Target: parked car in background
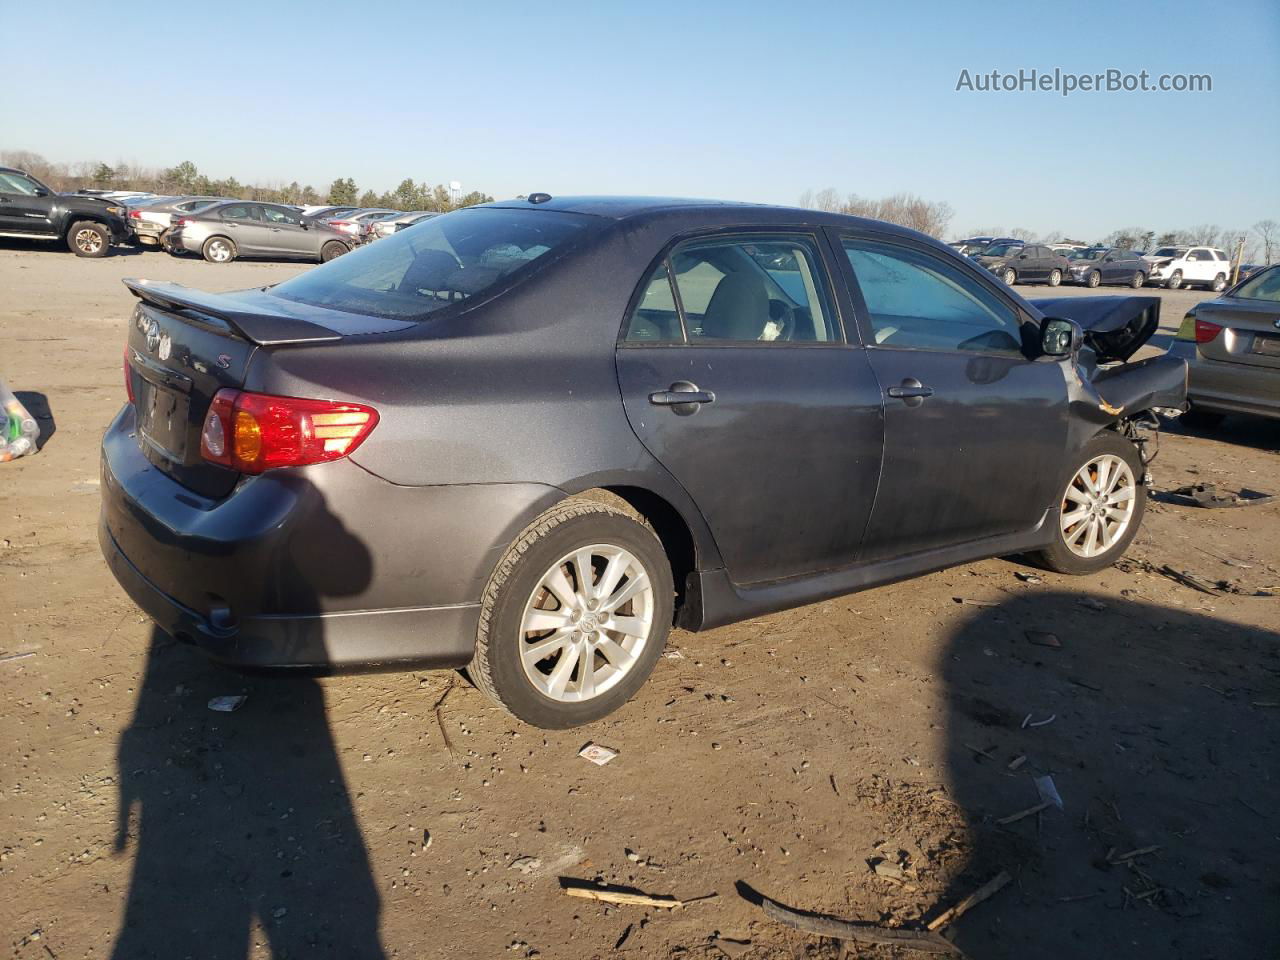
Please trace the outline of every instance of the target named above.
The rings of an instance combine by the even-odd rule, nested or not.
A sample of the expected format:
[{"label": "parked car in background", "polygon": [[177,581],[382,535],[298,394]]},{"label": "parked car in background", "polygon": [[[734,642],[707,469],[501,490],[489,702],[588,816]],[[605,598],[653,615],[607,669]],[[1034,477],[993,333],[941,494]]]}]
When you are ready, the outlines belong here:
[{"label": "parked car in background", "polygon": [[1050,249],[1067,256],[1074,251],[1087,248],[1088,244],[1070,242],[1048,243],[1047,245]]},{"label": "parked car in background", "polygon": [[974,257],[981,254],[988,248],[997,244],[1020,244],[1024,241],[1017,238],[1007,237],[973,237],[954,242],[950,245],[963,255]]},{"label": "parked car in background", "polygon": [[125,206],[100,198],[74,194],[58,194],[33,176],[16,168],[0,167],[0,236],[65,243],[76,256],[95,258],[106,256],[114,244],[127,242],[131,235],[125,217]]},{"label": "parked car in background", "polygon": [[302,214],[316,219],[325,219],[333,217],[339,217],[343,215],[361,209],[355,206],[305,206],[301,208]]},{"label": "parked car in background", "polygon": [[174,198],[162,198],[130,208],[128,215],[128,220],[136,239],[145,246],[163,246],[174,217],[192,214],[220,202],[228,202],[230,198],[208,197],[178,197]]},{"label": "parked car in background", "polygon": [[351,245],[346,235],[320,220],[303,216],[295,210],[281,205],[239,200],[213,204],[199,211],[174,219],[166,241],[171,252],[187,252],[199,254],[212,263],[227,263],[242,257],[266,257],[288,259],[311,259],[325,263],[349,251]]},{"label": "parked car in background", "polygon": [[1069,253],[1071,282],[1089,287],[1121,284],[1140,289],[1146,281],[1150,265],[1139,253],[1108,247],[1091,247]]},{"label": "parked car in background", "polygon": [[1251,264],[1240,264],[1238,268],[1238,272],[1235,276],[1235,281],[1239,283],[1260,272],[1268,268],[1267,264]]},{"label": "parked car in background", "polygon": [[1280,265],[1272,265],[1238,283],[1220,297],[1198,303],[1187,314],[1168,352],[1187,361],[1189,370],[1188,397],[1191,404],[1188,423],[1211,428],[1226,414],[1240,413],[1280,419]]},{"label": "parked car in background", "polygon": [[1149,264],[1148,275],[1153,283],[1161,283],[1169,289],[1177,289],[1185,285],[1199,285],[1217,292],[1226,289],[1231,271],[1230,257],[1222,250],[1206,246],[1166,246],[1144,256]]},{"label": "parked car in background", "polygon": [[329,225],[342,232],[348,239],[351,245],[358,245],[368,240],[368,232],[374,222],[398,216],[399,211],[382,208],[362,208],[337,216],[325,217],[326,221]]},{"label": "parked car in background", "polygon": [[435,211],[413,211],[384,219],[375,221],[371,224],[370,239],[378,239],[396,232],[406,227],[438,215]]},{"label": "parked car in background", "polygon": [[[272,287],[215,295],[172,284],[129,281],[137,303],[124,357],[129,398],[103,437],[100,542],[110,567],[132,598],[171,635],[232,664],[284,667],[409,663],[468,668],[472,682],[518,718],[543,727],[569,727],[602,717],[634,695],[660,657],[673,623],[701,630],[975,560],[1030,551],[1054,571],[1098,572],[1123,555],[1143,520],[1152,407],[1182,407],[1186,364],[1167,355],[1126,363],[1158,324],[1158,298],[1070,297],[1070,315],[1046,314],[951,249],[915,231],[858,217],[757,205],[535,195],[447,213]],[[797,469],[759,470],[761,450]]]},{"label": "parked car in background", "polygon": [[1051,286],[1058,286],[1069,273],[1070,263],[1067,257],[1041,244],[993,243],[975,258],[978,262],[1008,285],[1019,283],[1046,283]]}]

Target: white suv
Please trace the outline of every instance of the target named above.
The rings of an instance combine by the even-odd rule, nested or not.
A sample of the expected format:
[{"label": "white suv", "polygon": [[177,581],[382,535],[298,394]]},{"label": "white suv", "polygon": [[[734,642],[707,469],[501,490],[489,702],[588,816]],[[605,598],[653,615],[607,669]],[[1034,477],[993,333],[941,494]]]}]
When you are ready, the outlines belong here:
[{"label": "white suv", "polygon": [[1152,283],[1162,283],[1166,288],[1176,289],[1189,284],[1202,285],[1216,292],[1223,290],[1227,285],[1231,270],[1230,258],[1220,249],[1203,246],[1171,246],[1161,248],[1143,258],[1152,264],[1148,279]]}]

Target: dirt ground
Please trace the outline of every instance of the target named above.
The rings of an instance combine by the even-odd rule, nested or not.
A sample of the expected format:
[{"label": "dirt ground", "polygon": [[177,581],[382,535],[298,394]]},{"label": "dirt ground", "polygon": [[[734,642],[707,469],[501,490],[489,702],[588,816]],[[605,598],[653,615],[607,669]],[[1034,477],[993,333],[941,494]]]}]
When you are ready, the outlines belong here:
[{"label": "dirt ground", "polygon": [[[996,559],[699,635],[676,632],[650,683],[618,714],[589,728],[548,734],[516,723],[452,673],[363,674],[318,679],[239,676],[154,633],[109,576],[96,547],[99,436],[123,400],[120,353],[132,299],[118,279],[138,275],[220,290],[274,282],[308,267],[277,264],[213,265],[146,252],[92,261],[16,244],[0,247],[0,376],[29,400],[51,435],[41,453],[0,468],[0,928],[15,958],[565,958],[840,957],[839,944],[784,929],[751,902],[756,892],[800,909],[900,927],[925,922],[1005,869],[1013,882],[945,930],[970,958],[1083,957],[1273,958],[1280,955],[1280,598],[1280,505],[1211,511],[1152,501],[1143,531],[1124,563],[1099,575],[1071,579]],[[1157,491],[1201,480],[1280,493],[1280,424],[1231,419],[1211,436],[1170,429],[1154,469]],[[718,895],[674,910],[597,904],[563,894],[558,877],[597,879],[683,899]],[[1001,824],[1040,801],[1034,778],[1050,775],[1064,805]],[[1165,338],[1200,292],[1163,292]],[[1167,563],[1229,588],[1203,594],[1156,572]],[[576,756],[588,740],[619,751],[606,767]],[[898,947],[855,947],[848,957],[916,956]],[[210,698],[247,695],[237,712],[211,712]],[[1036,645],[1026,631],[1052,631],[1061,647]]]}]

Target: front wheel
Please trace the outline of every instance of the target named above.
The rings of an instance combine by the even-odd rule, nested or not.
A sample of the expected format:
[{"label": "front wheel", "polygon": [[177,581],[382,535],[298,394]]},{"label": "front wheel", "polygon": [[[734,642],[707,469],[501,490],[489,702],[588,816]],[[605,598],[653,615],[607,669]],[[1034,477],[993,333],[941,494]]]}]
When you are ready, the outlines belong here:
[{"label": "front wheel", "polygon": [[323,246],[320,256],[321,263],[327,263],[349,251],[346,245],[338,241],[330,241]]},{"label": "front wheel", "polygon": [[74,223],[67,235],[68,246],[78,257],[99,258],[106,256],[110,249],[111,235],[107,227],[100,223],[88,221]]},{"label": "front wheel", "polygon": [[1100,272],[1096,271],[1091,271],[1086,278],[1086,286],[1090,288],[1095,288],[1099,286],[1101,282]]},{"label": "front wheel", "polygon": [[1054,287],[1060,285],[1062,278],[1062,271],[1058,269],[1055,269],[1050,272],[1048,279],[1048,285]]},{"label": "front wheel", "polygon": [[1134,289],[1139,289],[1143,287],[1145,282],[1145,275],[1140,271],[1136,271],[1129,285]]},{"label": "front wheel", "polygon": [[648,524],[611,505],[574,497],[551,508],[525,529],[498,563],[483,596],[475,653],[467,671],[475,685],[519,719],[542,728],[566,728],[597,720],[624,704],[647,679],[665,644],[673,616],[674,590],[670,565],[660,541]]},{"label": "front wheel", "polygon": [[1183,276],[1181,271],[1175,271],[1166,282],[1166,288],[1175,290],[1180,289],[1183,283]]},{"label": "front wheel", "polygon": [[235,260],[237,253],[235,245],[230,239],[223,237],[212,237],[205,242],[202,248],[202,253],[205,260],[214,263],[229,263]]},{"label": "front wheel", "polygon": [[1145,512],[1146,491],[1139,481],[1144,472],[1137,447],[1127,439],[1108,429],[1091,439],[1073,460],[1063,481],[1062,491],[1050,519],[1055,534],[1051,544],[1034,557],[1047,568],[1066,574],[1087,574],[1106,568],[1121,557],[1138,532]]},{"label": "front wheel", "polygon": [[1002,281],[1007,285],[1011,286],[1015,284],[1017,279],[1015,271],[1010,268],[1006,268],[1001,274]]}]

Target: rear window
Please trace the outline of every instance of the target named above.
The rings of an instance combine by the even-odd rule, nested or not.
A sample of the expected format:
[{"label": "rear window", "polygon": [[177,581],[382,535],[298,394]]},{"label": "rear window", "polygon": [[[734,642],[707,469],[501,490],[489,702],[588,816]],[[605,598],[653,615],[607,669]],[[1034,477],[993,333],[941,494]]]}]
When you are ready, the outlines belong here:
[{"label": "rear window", "polygon": [[273,294],[296,302],[372,316],[400,319],[423,319],[429,314],[472,297],[525,271],[530,264],[581,235],[599,218],[561,212],[490,208],[463,210],[436,217],[391,235],[272,288]]}]

